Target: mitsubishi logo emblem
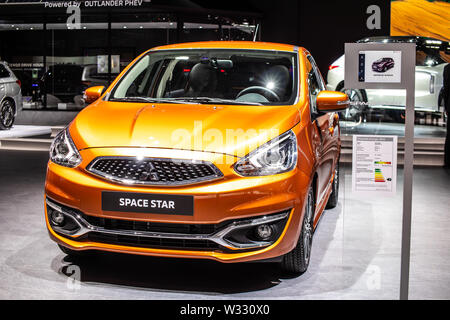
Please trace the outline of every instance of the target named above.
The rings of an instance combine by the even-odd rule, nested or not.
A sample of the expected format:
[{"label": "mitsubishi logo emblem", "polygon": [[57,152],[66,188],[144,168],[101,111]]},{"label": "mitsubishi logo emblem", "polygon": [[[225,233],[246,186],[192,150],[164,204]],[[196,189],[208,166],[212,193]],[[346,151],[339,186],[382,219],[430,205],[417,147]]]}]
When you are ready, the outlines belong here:
[{"label": "mitsubishi logo emblem", "polygon": [[159,181],[160,179],[160,178],[157,173],[156,170],[153,165],[149,162],[148,162],[143,170],[140,175],[139,178],[140,181]]}]

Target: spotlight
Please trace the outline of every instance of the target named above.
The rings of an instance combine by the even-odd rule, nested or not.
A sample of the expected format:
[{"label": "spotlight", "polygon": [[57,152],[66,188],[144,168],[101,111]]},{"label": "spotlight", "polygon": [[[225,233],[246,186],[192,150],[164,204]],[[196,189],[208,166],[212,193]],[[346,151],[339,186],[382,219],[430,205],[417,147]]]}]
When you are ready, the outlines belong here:
[{"label": "spotlight", "polygon": [[267,88],[270,89],[274,89],[275,87],[275,83],[273,81],[269,81],[266,85]]}]

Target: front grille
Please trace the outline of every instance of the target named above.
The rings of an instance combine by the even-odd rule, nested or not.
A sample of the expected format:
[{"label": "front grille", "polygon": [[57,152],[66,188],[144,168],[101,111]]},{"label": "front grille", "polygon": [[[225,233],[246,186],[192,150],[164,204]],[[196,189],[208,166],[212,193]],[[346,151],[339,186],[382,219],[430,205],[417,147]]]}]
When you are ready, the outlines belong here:
[{"label": "front grille", "polygon": [[95,232],[90,232],[87,236],[86,240],[94,242],[104,243],[129,246],[151,248],[179,249],[192,250],[219,250],[220,246],[214,242],[207,240],[192,240],[180,239],[158,238],[153,238],[137,236],[121,235],[110,234]]},{"label": "front grille", "polygon": [[[216,224],[192,224],[170,223],[151,222],[119,219],[106,218],[87,215],[77,210],[77,214],[93,226],[107,230],[120,231],[136,231],[166,233],[196,234],[209,235],[223,228],[233,221],[226,221]],[[200,239],[196,240],[188,239],[153,238],[134,235],[123,235],[111,234],[100,232],[90,232],[80,240],[120,245],[124,245],[151,248],[181,249],[188,250],[224,250],[218,244],[212,241]]]},{"label": "front grille", "polygon": [[79,215],[85,220],[91,224],[91,225],[109,230],[143,231],[150,232],[171,233],[194,234],[212,234],[232,222],[227,221],[217,224],[192,224],[170,223],[151,222],[116,219],[97,217],[84,214],[79,211]]},{"label": "front grille", "polygon": [[162,185],[180,185],[189,184],[216,179],[223,176],[221,172],[212,163],[204,161],[198,161],[171,159],[147,158],[140,160],[134,157],[100,157],[95,159],[88,165],[87,170],[106,179],[122,183],[131,184]]}]

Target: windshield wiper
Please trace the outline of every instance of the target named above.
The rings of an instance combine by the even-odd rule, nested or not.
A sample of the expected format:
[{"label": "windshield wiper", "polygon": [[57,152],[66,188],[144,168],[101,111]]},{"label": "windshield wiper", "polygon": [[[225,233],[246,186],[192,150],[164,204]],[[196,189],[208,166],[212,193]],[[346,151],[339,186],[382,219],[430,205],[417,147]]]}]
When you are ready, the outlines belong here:
[{"label": "windshield wiper", "polygon": [[110,98],[109,101],[126,102],[135,102],[158,103],[175,103],[182,104],[186,102],[200,104],[230,104],[253,105],[263,105],[260,103],[256,102],[238,101],[230,99],[215,98],[207,97],[190,97],[168,98],[154,98],[148,97],[136,96],[134,97]]},{"label": "windshield wiper", "polygon": [[184,102],[170,98],[157,98],[145,97],[137,96],[135,97],[130,97],[114,98],[110,98],[109,101],[124,102],[137,102],[156,103],[176,103],[181,104]]},{"label": "windshield wiper", "polygon": [[178,98],[172,98],[173,100],[182,101],[195,102],[203,104],[211,104],[209,103],[218,104],[233,104],[254,105],[263,105],[260,103],[256,102],[240,101],[229,99],[216,98],[206,97],[182,97]]}]

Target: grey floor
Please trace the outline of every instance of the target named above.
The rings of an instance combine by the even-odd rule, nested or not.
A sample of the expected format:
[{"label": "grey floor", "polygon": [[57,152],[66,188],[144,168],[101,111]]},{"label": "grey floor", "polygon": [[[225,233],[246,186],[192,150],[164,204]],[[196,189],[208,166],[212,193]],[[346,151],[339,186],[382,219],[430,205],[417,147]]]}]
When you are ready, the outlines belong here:
[{"label": "grey floor", "polygon": [[[48,237],[44,222],[43,209],[43,190],[47,152],[0,151],[0,299],[231,299],[397,299],[399,295],[402,193],[401,182],[402,171],[399,170],[399,192],[395,198],[358,198],[351,194],[351,179],[349,168],[345,168],[341,186],[340,201],[337,208],[326,211],[314,236],[312,258],[308,272],[299,277],[293,278],[286,277],[272,264],[222,264],[210,261],[168,259],[112,254],[101,254],[88,260],[70,261]],[[415,168],[414,173],[414,190],[410,297],[416,299],[450,299],[450,211],[450,171],[439,168]]]}]

